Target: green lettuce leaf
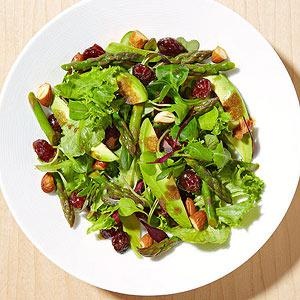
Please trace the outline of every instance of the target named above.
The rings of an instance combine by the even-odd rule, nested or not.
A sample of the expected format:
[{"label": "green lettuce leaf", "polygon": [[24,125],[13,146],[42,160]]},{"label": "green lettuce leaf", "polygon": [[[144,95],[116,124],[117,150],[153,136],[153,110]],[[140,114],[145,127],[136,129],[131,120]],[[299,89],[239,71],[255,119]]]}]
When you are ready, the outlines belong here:
[{"label": "green lettuce leaf", "polygon": [[231,155],[229,151],[228,150],[224,148],[222,142],[220,142],[217,146],[213,152],[213,160],[216,165],[219,169],[223,168],[231,158]]},{"label": "green lettuce leaf", "polygon": [[143,210],[137,206],[137,205],[132,199],[128,198],[121,198],[118,203],[119,205],[119,210],[118,208],[119,214],[120,215],[126,217],[130,216],[131,215],[136,212],[142,212],[143,214]]},{"label": "green lettuce leaf", "polygon": [[213,157],[213,153],[210,149],[206,147],[200,142],[190,142],[187,146],[186,145],[185,152],[191,156],[194,159],[206,161],[212,161]]},{"label": "green lettuce leaf", "polygon": [[195,229],[182,228],[178,226],[171,228],[167,228],[166,230],[174,236],[175,236],[181,239],[182,241],[190,243],[201,244],[205,244],[209,243],[214,244],[221,244],[225,243],[228,239],[230,235],[231,229],[230,231],[230,227],[223,227],[219,229],[216,229],[212,227],[208,226],[205,230],[199,231]]}]

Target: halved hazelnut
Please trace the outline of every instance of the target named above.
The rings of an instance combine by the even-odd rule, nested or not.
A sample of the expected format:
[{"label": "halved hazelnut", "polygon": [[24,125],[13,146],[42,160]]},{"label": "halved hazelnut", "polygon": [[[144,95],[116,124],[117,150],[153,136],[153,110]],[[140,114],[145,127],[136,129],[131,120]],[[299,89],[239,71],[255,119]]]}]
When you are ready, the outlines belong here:
[{"label": "halved hazelnut", "polygon": [[148,233],[144,235],[140,240],[141,248],[146,248],[150,247],[153,243],[154,242],[151,236]]},{"label": "halved hazelnut", "polygon": [[217,48],[213,50],[211,60],[215,63],[219,63],[229,58],[228,57],[228,56],[225,50],[222,48],[218,46]]},{"label": "halved hazelnut", "polygon": [[175,116],[172,112],[166,111],[160,111],[154,118],[154,122],[157,123],[169,124],[175,122]]},{"label": "halved hazelnut", "polygon": [[129,39],[130,44],[134,47],[142,49],[148,40],[146,36],[144,35],[139,31],[133,31],[130,36]]},{"label": "halved hazelnut", "polygon": [[46,107],[48,107],[52,104],[54,95],[53,94],[51,86],[49,83],[44,83],[38,87],[37,96],[38,101],[39,99],[40,104]]},{"label": "halved hazelnut", "polygon": [[41,186],[42,190],[46,193],[50,193],[54,191],[55,191],[56,187],[54,178],[52,174],[50,173],[46,173],[43,177],[41,181]]}]

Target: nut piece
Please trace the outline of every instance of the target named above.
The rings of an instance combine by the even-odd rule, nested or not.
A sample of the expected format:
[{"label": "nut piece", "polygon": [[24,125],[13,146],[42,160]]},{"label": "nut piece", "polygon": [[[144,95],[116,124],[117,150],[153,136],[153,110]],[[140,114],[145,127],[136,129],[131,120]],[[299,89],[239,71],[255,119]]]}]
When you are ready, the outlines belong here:
[{"label": "nut piece", "polygon": [[163,112],[159,112],[154,118],[154,122],[156,123],[160,123],[169,124],[174,122],[175,120],[175,115],[172,113],[168,111],[161,111]]},{"label": "nut piece", "polygon": [[185,202],[186,209],[189,216],[190,216],[194,215],[197,211],[196,207],[193,200],[191,198],[187,198]]},{"label": "nut piece", "polygon": [[97,160],[96,160],[93,165],[93,170],[100,170],[100,171],[104,170],[108,167],[108,163],[106,162],[101,161]]},{"label": "nut piece", "polygon": [[140,240],[141,248],[146,248],[150,247],[153,243],[154,242],[151,236],[148,233],[144,235]]},{"label": "nut piece", "polygon": [[148,40],[146,36],[144,35],[139,31],[133,31],[130,36],[129,39],[130,44],[134,47],[142,49]]},{"label": "nut piece", "polygon": [[41,105],[48,107],[52,104],[53,100],[53,94],[51,86],[49,83],[45,83],[41,85],[40,85],[37,92],[37,97]]},{"label": "nut piece", "polygon": [[198,211],[191,216],[190,215],[190,220],[192,224],[195,229],[200,231],[204,229],[206,225],[207,221],[207,217],[205,211],[201,210],[199,211]]},{"label": "nut piece", "polygon": [[227,59],[228,57],[228,56],[225,50],[222,48],[218,46],[214,51],[213,49],[212,55],[212,59],[211,57],[212,62],[217,63],[219,63]]},{"label": "nut piece", "polygon": [[46,193],[50,193],[54,191],[55,191],[56,187],[53,175],[50,173],[46,173],[43,177],[41,182],[41,186],[42,190]]},{"label": "nut piece", "polygon": [[77,61],[84,61],[84,58],[83,53],[82,55],[79,51],[72,59],[72,62]]}]

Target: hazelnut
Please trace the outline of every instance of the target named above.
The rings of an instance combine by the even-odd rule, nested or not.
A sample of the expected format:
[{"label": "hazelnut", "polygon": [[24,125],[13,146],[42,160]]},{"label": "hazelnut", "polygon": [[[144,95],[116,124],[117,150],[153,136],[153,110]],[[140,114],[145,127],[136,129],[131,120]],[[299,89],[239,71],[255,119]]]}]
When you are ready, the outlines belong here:
[{"label": "hazelnut", "polygon": [[201,210],[199,211],[198,211],[191,216],[190,215],[190,220],[192,224],[195,229],[200,231],[204,229],[206,225],[207,221],[207,217],[205,211]]},{"label": "hazelnut", "polygon": [[96,160],[93,165],[93,169],[96,170],[102,171],[104,170],[108,167],[108,163],[106,162],[101,161],[97,160]]},{"label": "hazelnut", "polygon": [[222,48],[218,46],[217,48],[213,50],[212,55],[212,59],[211,57],[212,62],[217,63],[219,63],[227,59],[228,57],[228,56],[225,50]]},{"label": "hazelnut", "polygon": [[154,122],[157,123],[170,124],[174,122],[175,122],[175,116],[172,112],[166,111],[160,111],[154,118]]},{"label": "hazelnut", "polygon": [[144,35],[139,31],[133,31],[130,36],[129,39],[130,44],[134,47],[136,48],[140,48],[140,49],[144,47],[144,46],[148,40],[146,36]]},{"label": "hazelnut", "polygon": [[146,248],[150,247],[153,243],[154,242],[151,236],[148,233],[144,235],[140,240],[141,248]]},{"label": "hazelnut", "polygon": [[84,57],[83,54],[82,54],[78,52],[72,59],[72,62],[77,61],[84,61]]},{"label": "hazelnut", "polygon": [[41,186],[42,190],[46,193],[50,193],[54,191],[55,191],[56,187],[54,178],[52,174],[50,173],[46,173],[43,177],[41,181]]}]

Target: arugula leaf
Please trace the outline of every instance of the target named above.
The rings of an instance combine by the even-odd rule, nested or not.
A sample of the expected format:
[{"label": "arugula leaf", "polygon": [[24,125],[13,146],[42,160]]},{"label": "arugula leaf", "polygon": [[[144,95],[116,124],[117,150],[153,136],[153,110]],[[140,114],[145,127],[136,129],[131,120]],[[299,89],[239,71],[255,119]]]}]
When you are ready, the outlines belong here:
[{"label": "arugula leaf", "polygon": [[136,205],[136,204],[132,199],[128,198],[121,198],[118,203],[119,204],[119,208],[118,210],[120,215],[126,217],[131,215],[136,212],[140,212],[144,213],[144,211]]},{"label": "arugula leaf", "polygon": [[216,165],[219,169],[223,168],[231,158],[231,155],[229,151],[228,150],[224,148],[222,142],[220,142],[217,146],[213,152],[213,160]]},{"label": "arugula leaf", "polygon": [[231,205],[223,206],[225,207],[220,207],[216,209],[216,213],[220,221],[232,227],[236,227],[240,225],[243,219],[249,212],[253,207],[257,206],[257,202],[256,202],[252,200],[247,200],[242,202]]},{"label": "arugula leaf", "polygon": [[128,234],[130,238],[130,242],[131,248],[136,254],[137,256],[141,256],[140,255],[138,251],[138,247],[140,246],[140,238],[141,230],[140,223],[136,216],[135,215],[132,215],[128,216],[120,216],[120,220],[121,220],[123,226],[123,230]]},{"label": "arugula leaf", "polygon": [[206,145],[209,149],[214,150],[217,146],[219,144],[219,140],[218,140],[217,136],[210,134],[206,134],[204,137],[205,143]]},{"label": "arugula leaf", "polygon": [[212,134],[216,135],[220,135],[223,132],[230,132],[229,125],[230,120],[231,122],[231,117],[230,113],[222,111],[221,113],[219,110],[219,118],[218,116],[217,122],[215,126],[212,131]]},{"label": "arugula leaf", "polygon": [[224,227],[216,229],[210,226],[208,226],[205,230],[201,231],[194,229],[182,228],[178,226],[177,227],[167,228],[166,230],[175,236],[181,239],[182,241],[190,243],[201,244],[211,243],[212,244],[221,244],[225,243],[228,239],[230,235],[231,229],[230,231],[230,227]]},{"label": "arugula leaf", "polygon": [[185,152],[188,154],[193,158],[199,160],[208,161],[212,161],[213,157],[213,153],[210,149],[206,147],[200,142],[190,142],[185,148]]}]

